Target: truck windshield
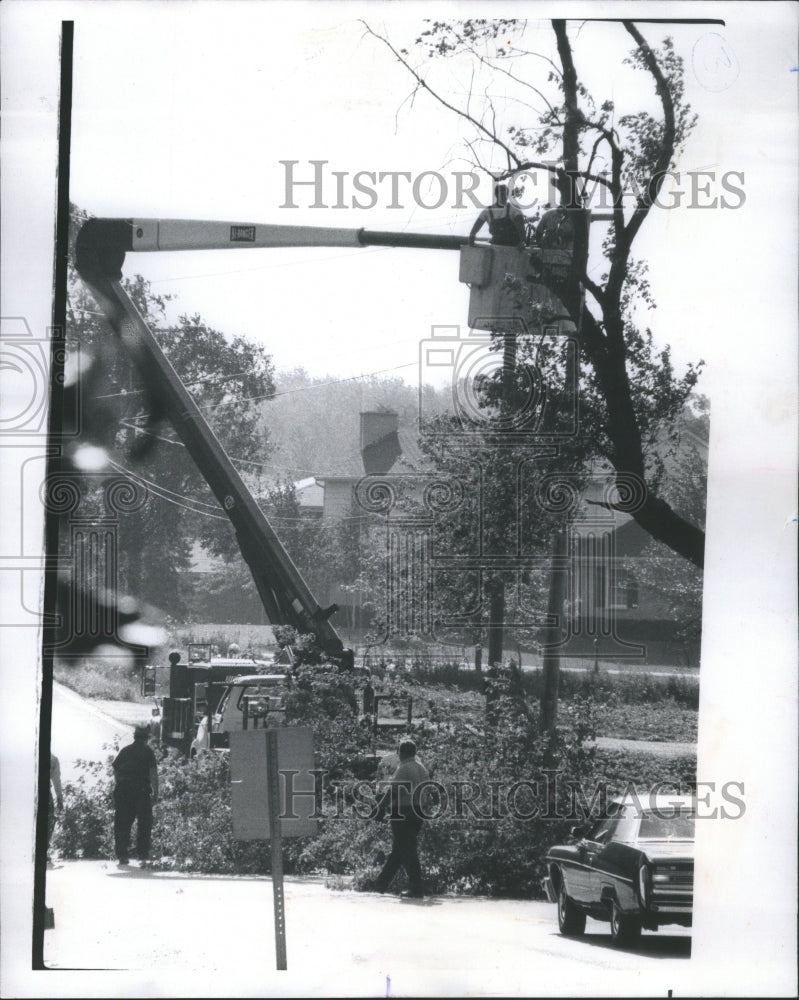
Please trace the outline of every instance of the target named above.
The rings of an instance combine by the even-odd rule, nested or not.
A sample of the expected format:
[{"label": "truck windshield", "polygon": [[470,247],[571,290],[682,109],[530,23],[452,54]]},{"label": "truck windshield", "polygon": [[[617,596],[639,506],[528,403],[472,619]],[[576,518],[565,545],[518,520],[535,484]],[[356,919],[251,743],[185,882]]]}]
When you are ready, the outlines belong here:
[{"label": "truck windshield", "polygon": [[256,684],[249,684],[242,688],[238,701],[237,708],[243,710],[245,696],[251,700],[262,698],[262,699],[271,698],[273,703],[277,699],[281,698],[285,690],[285,684],[281,677],[262,681]]},{"label": "truck windshield", "polygon": [[216,709],[216,714],[224,714],[230,695],[230,688],[227,688],[222,695]]}]

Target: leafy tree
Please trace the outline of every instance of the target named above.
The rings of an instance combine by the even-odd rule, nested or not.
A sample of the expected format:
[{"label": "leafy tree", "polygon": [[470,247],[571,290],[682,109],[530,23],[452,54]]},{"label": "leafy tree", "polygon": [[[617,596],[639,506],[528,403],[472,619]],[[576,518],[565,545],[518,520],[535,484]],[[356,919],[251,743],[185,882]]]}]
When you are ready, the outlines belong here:
[{"label": "leafy tree", "polygon": [[[305,513],[300,505],[294,484],[286,480],[278,480],[270,485],[253,483],[255,497],[293,562],[317,600],[324,604],[339,588],[355,592],[361,572],[365,541],[362,532],[363,513],[353,509],[344,519],[321,518]],[[241,614],[257,619],[263,614],[255,586],[245,564],[241,561],[234,533],[218,531],[212,536],[208,531],[204,537],[210,552],[223,560],[222,565],[206,575],[199,585],[194,610],[199,617],[213,616],[213,620],[242,621]],[[333,623],[347,624],[339,619]]]},{"label": "leafy tree", "polygon": [[[165,425],[132,361],[109,331],[92,297],[74,271],[69,272],[68,341],[79,346],[83,415],[82,443],[90,443],[105,450],[107,460],[103,471],[119,473],[146,489],[146,503],[120,517],[118,537],[120,587],[176,616],[186,612],[185,574],[193,541],[200,538],[207,545],[229,530],[229,522],[170,425]],[[258,469],[270,445],[259,423],[259,412],[252,400],[267,397],[273,389],[273,365],[263,348],[239,336],[230,338],[205,324],[199,315],[181,315],[176,323],[168,323],[166,313],[169,296],[158,295],[144,278],[137,274],[122,283],[227,452],[248,469]],[[73,207],[73,231],[77,231],[87,216]]]},{"label": "leafy tree", "polygon": [[[546,591],[540,557],[550,549],[552,535],[561,526],[562,514],[546,509],[540,498],[540,485],[552,476],[568,481],[575,491],[583,485],[587,474],[586,440],[577,433],[547,439],[516,437],[517,428],[524,427],[527,410],[536,433],[558,435],[575,418],[567,372],[572,345],[567,341],[546,342],[541,326],[534,326],[522,336],[494,335],[493,350],[503,357],[492,375],[480,379],[476,388],[476,406],[472,413],[437,417],[428,423],[421,447],[438,474],[447,473],[457,485],[458,496],[452,510],[436,517],[434,549],[453,560],[464,559],[469,569],[444,571],[436,575],[437,616],[459,619],[481,639],[487,638],[488,665],[502,661],[505,626],[511,622],[518,642],[537,638],[539,625],[546,610]],[[501,568],[503,559],[524,563],[522,570]]]},{"label": "leafy tree", "polygon": [[[612,98],[596,102],[580,79],[566,20],[552,20],[556,50],[552,55],[526,49],[524,21],[472,19],[460,22],[429,21],[410,49],[400,49],[367,25],[365,30],[386,45],[414,80],[414,92],[425,91],[472,131],[466,141],[471,159],[481,168],[498,153],[504,165],[491,171],[499,180],[532,169],[548,171],[556,182],[560,205],[568,215],[575,262],[563,277],[550,276],[549,283],[579,332],[581,354],[587,366],[581,390],[593,417],[587,424],[590,443],[620,473],[634,476],[646,487],[634,517],[650,534],[699,567],[703,564],[704,532],[694,523],[679,514],[659,491],[659,465],[654,448],[664,426],[674,423],[698,378],[701,363],[689,366],[683,377],[675,373],[668,348],[657,353],[650,330],[639,330],[635,306],[648,300],[646,265],[633,256],[633,245],[696,120],[684,96],[683,65],[669,38],[654,49],[631,20],[622,24],[635,45],[627,64],[649,75],[661,107],[657,116],[644,109],[619,114]],[[598,185],[612,205],[612,221],[601,248],[607,269],[597,282],[589,272],[589,227],[585,210],[591,190]],[[464,100],[451,97],[452,72],[465,61],[471,73]],[[434,64],[446,60],[447,83],[434,81]],[[624,204],[631,178],[635,187],[631,207]],[[504,105],[495,95],[507,93]],[[602,156],[609,166],[601,169]]]}]

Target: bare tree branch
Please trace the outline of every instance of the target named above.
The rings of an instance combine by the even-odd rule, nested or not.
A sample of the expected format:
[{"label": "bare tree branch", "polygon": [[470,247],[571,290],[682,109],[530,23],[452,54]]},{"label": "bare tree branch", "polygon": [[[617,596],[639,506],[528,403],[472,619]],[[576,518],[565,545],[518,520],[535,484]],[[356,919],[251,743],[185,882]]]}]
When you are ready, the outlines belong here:
[{"label": "bare tree branch", "polygon": [[[548,109],[552,114],[556,114],[556,110],[544,93],[528,81],[519,78],[499,64],[499,62],[493,62],[482,55],[464,38],[456,32],[455,36],[465,49],[470,54],[483,65],[488,67],[492,70],[502,73],[515,82],[531,90],[544,101]],[[551,64],[554,69],[554,63]]]},{"label": "bare tree branch", "polygon": [[586,289],[590,292],[600,307],[604,307],[606,300],[605,292],[599,285],[589,278],[587,274],[583,273],[580,277],[581,282]]},{"label": "bare tree branch", "polygon": [[504,150],[510,162],[519,163],[519,159],[510,147],[494,134],[480,121],[472,115],[447,101],[432,88],[428,86],[426,82],[409,63],[394,47],[387,39],[372,29],[365,21],[361,20],[367,32],[384,44],[415,79],[420,88],[425,90],[437,101],[448,110],[468,121],[488,139]]},{"label": "bare tree branch", "polygon": [[562,71],[552,59],[540,53],[530,50],[523,49],[517,46],[511,46],[509,51],[518,55],[521,57],[529,56],[541,59],[548,63],[555,74],[558,78],[562,78]]}]

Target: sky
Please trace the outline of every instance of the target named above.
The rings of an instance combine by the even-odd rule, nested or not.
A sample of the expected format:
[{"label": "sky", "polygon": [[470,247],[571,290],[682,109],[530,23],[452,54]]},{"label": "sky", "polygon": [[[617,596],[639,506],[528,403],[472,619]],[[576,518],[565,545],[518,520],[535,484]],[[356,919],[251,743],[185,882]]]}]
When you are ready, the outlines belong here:
[{"label": "sky", "polygon": [[[700,386],[711,399],[710,471],[704,592],[698,771],[704,780],[744,782],[748,813],[740,823],[697,825],[700,880],[691,961],[669,987],[686,995],[787,995],[795,987],[796,853],[796,536],[797,8],[790,3],[536,4],[543,16],[719,16],[726,26],[674,28],[675,45],[686,60],[686,94],[701,121],[678,164],[681,170],[743,171],[746,202],[734,210],[688,208],[650,213],[637,253],[649,260],[657,310],[647,317],[658,344],[671,344],[678,367],[701,357],[707,362]],[[183,218],[467,233],[473,210],[388,209],[385,199],[371,209],[285,209],[281,160],[326,160],[335,171],[462,169],[462,128],[421,94],[409,105],[410,82],[385,48],[364,37],[357,16],[409,39],[430,5],[372,3],[39,2],[0,3],[3,104],[0,243],[3,347],[21,322],[45,348],[51,319],[60,20],[75,19],[75,55],[71,198],[95,216]],[[201,315],[228,335],[244,334],[264,342],[280,369],[302,365],[314,374],[344,377],[388,369],[413,381],[421,345],[434,325],[465,325],[467,295],[459,281],[456,254],[362,249],[142,255],[127,264],[151,279],[155,291],[179,295],[177,309]],[[31,840],[39,699],[41,535],[35,529],[47,438],[40,428],[14,430],[15,377],[0,369],[0,455],[4,515],[0,522],[2,662],[20,667],[2,734],[3,993],[20,996],[75,995],[74,976],[30,971]],[[573,23],[576,64],[594,92],[623,102],[630,94],[621,60],[628,46],[619,26]],[[159,987],[131,976],[100,983],[87,972],[80,995],[138,996]],[[436,3],[436,16],[485,16],[485,4]],[[203,995],[208,985],[177,969],[173,995]],[[448,65],[438,68],[448,93],[457,94],[463,78]],[[491,11],[529,15],[530,5],[495,4]],[[532,26],[532,42],[552,46],[547,26]],[[758,871],[757,888],[736,873]],[[646,24],[645,37],[655,40],[663,29]],[[719,31],[726,49],[706,48]],[[47,381],[38,385],[44,414]]]},{"label": "sky", "polygon": [[[469,171],[469,127],[422,92],[411,103],[412,78],[344,5],[308,5],[175,3],[94,5],[76,24],[71,199],[94,215],[203,219],[467,234],[477,212],[464,197],[457,208],[455,171]],[[435,325],[465,325],[468,290],[458,282],[458,254],[441,251],[317,248],[136,255],[125,267],[145,274],[156,291],[176,295],[171,314],[197,312],[228,335],[243,334],[265,344],[279,368],[305,367],[313,374],[346,377],[383,370],[417,383],[420,346]],[[726,279],[745,253],[741,234],[751,211],[690,209],[690,184],[682,177],[683,208],[653,212],[636,246],[635,255],[649,260],[658,312],[640,318],[653,326],[657,344],[670,343],[679,368],[714,351],[719,297],[732,291]],[[677,25],[670,29],[686,67],[686,95],[701,118],[678,165],[681,171],[747,171],[767,150],[741,142],[735,126],[742,102],[773,90],[775,70],[784,62],[784,85],[790,85],[791,40],[764,65],[756,28],[749,23],[739,39],[729,36],[736,65],[726,90],[709,90],[703,83],[719,56],[707,42],[708,25]],[[575,24],[571,32],[578,69],[597,99],[615,98],[618,110],[657,109],[650,77],[621,66],[631,41],[619,24]],[[448,197],[439,210],[416,206],[404,180],[393,209],[389,183],[376,184],[377,205],[353,208],[353,174],[380,171],[442,172]],[[410,43],[422,24],[417,11],[377,4],[365,7],[365,21],[400,46]],[[454,103],[463,101],[473,62],[458,60],[432,66],[435,82]],[[312,207],[309,187],[292,187],[294,208],[286,206],[288,160],[297,180],[314,176],[310,160],[324,161],[326,208]],[[530,22],[523,43],[532,50],[554,57],[554,37],[547,22]],[[532,56],[512,64],[513,71],[546,91],[547,62]],[[537,99],[499,76],[492,84],[492,95]],[[600,244],[604,226],[594,224],[593,274],[601,272]],[[333,170],[343,173],[344,207],[337,208]],[[428,205],[435,202],[438,189],[432,180],[417,189]],[[668,31],[663,25],[645,25],[645,36],[657,43]],[[528,117],[504,115],[503,124],[534,120]],[[478,76],[474,87],[477,97],[488,81]],[[714,195],[722,193],[717,180],[709,182]]]}]

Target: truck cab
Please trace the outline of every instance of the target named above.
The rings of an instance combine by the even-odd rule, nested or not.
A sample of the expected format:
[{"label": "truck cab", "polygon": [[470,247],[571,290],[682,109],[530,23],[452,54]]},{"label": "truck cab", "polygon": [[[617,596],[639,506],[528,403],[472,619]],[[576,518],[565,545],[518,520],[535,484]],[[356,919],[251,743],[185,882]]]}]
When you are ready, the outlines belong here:
[{"label": "truck cab", "polygon": [[190,745],[189,753],[192,758],[201,750],[213,749],[224,750],[229,748],[229,732],[282,725],[285,719],[285,697],[291,686],[291,680],[289,674],[249,674],[234,678],[225,684],[215,708],[211,708],[198,721],[196,735]]}]

